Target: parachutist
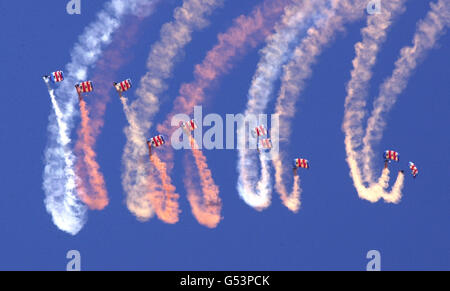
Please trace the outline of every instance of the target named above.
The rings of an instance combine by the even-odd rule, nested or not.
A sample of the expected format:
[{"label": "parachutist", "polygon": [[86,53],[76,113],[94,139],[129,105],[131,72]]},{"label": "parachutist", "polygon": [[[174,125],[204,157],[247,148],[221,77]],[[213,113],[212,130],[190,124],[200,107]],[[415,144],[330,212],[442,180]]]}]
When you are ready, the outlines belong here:
[{"label": "parachutist", "polygon": [[132,87],[131,79],[127,79],[119,83],[115,82],[113,82],[113,85],[118,93],[120,98],[122,97],[122,93],[128,90]]},{"label": "parachutist", "polygon": [[409,162],[409,167],[411,171],[411,173],[413,176],[413,178],[416,178],[419,172],[417,167],[416,166],[413,162]]},{"label": "parachutist", "polygon": [[300,158],[295,158],[293,162],[293,168],[294,176],[298,176],[297,175],[298,168],[310,169],[310,164],[308,160]]},{"label": "parachutist", "polygon": [[75,85],[76,90],[78,94],[79,99],[80,103],[83,99],[82,93],[86,93],[94,91],[93,90],[93,85],[91,81],[86,81]]},{"label": "parachutist", "polygon": [[165,140],[163,136],[161,135],[157,135],[159,136],[156,136],[147,140],[147,143],[149,151],[149,156],[151,159],[151,153],[152,147],[157,147],[161,146],[165,144]]}]

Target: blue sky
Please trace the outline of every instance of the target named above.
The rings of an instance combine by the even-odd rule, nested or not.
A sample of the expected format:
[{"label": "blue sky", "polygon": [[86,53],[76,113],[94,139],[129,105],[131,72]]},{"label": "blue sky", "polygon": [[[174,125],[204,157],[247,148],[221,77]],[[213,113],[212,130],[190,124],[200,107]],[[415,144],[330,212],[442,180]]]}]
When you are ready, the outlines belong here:
[{"label": "blue sky", "polygon": [[[104,211],[90,211],[87,223],[78,235],[72,236],[57,229],[45,209],[42,186],[43,154],[47,139],[48,116],[52,109],[41,75],[59,68],[63,69],[70,59],[70,51],[78,36],[102,7],[101,1],[83,1],[82,15],[66,15],[65,1],[51,0],[21,4],[17,1],[0,1],[2,33],[0,37],[0,63],[3,67],[0,76],[3,86],[0,114],[0,137],[1,153],[0,184],[2,188],[0,198],[0,269],[64,270],[67,262],[66,253],[73,248],[81,252],[83,270],[89,270],[224,270],[364,270],[367,263],[366,253],[373,248],[381,252],[382,270],[409,270],[450,269],[450,175],[450,163],[448,126],[450,121],[450,81],[449,34],[442,37],[438,45],[418,67],[388,118],[388,125],[381,143],[377,148],[380,153],[380,170],[382,166],[381,152],[387,148],[395,148],[406,159],[414,160],[419,167],[420,175],[415,181],[407,174],[402,202],[398,206],[381,202],[373,204],[358,198],[345,161],[344,136],[341,130],[346,84],[349,80],[355,42],[360,40],[360,29],[365,25],[364,21],[355,22],[326,49],[313,69],[314,73],[300,99],[289,154],[303,153],[312,161],[314,168],[302,174],[302,208],[296,215],[286,209],[274,192],[271,207],[261,212],[255,211],[240,199],[236,189],[236,151],[205,151],[215,180],[220,187],[224,218],[216,229],[208,229],[198,224],[191,213],[182,182],[182,154],[178,152],[173,178],[180,194],[181,221],[174,225],[165,224],[156,218],[144,223],[140,222],[127,210],[120,180],[122,151],[125,141],[123,131],[126,121],[119,101],[111,89],[112,101],[108,104],[104,128],[97,145],[98,160],[106,180],[110,202]],[[244,1],[226,1],[225,6],[214,13],[211,25],[193,35],[193,40],[186,48],[184,58],[177,65],[165,96],[168,100],[175,97],[181,84],[192,80],[193,66],[200,62],[216,41],[217,34],[226,30],[236,16],[248,13],[259,0]],[[376,96],[383,80],[390,75],[401,48],[410,43],[417,21],[425,16],[431,1],[408,1],[406,11],[392,28],[375,67],[370,89],[370,96]],[[245,108],[248,89],[259,58],[258,50],[254,50],[241,60],[212,93],[212,101],[204,109],[204,113],[241,113]],[[141,24],[137,43],[130,51],[131,61],[117,72],[121,79],[129,77],[137,81],[145,72],[145,63],[151,44],[158,40],[161,25],[170,20],[178,1],[163,1],[154,14]],[[156,120],[162,119],[171,108],[171,101],[163,105]]]}]

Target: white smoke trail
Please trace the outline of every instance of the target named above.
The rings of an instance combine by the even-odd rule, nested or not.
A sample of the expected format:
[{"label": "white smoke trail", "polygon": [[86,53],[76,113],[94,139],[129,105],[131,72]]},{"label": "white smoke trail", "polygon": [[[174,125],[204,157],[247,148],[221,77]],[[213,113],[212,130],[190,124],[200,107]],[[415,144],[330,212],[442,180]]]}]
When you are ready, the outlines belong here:
[{"label": "white smoke trail", "polygon": [[424,19],[419,22],[411,46],[406,46],[401,50],[399,59],[395,62],[395,67],[391,76],[381,85],[379,95],[375,101],[371,116],[368,120],[366,133],[363,139],[363,143],[364,169],[370,169],[374,155],[373,146],[381,140],[383,132],[386,126],[386,115],[396,103],[398,97],[405,88],[411,75],[421,59],[425,56],[427,52],[433,48],[441,35],[443,35],[450,22],[450,1],[439,0],[436,4],[431,3],[431,8]]},{"label": "white smoke trail", "polygon": [[[251,84],[248,95],[248,101],[245,116],[260,114],[264,112],[271,97],[274,84],[281,72],[281,66],[287,62],[291,56],[292,52],[292,46],[295,45],[307,25],[314,20],[320,18],[320,11],[326,8],[329,1],[296,1],[296,3],[285,9],[285,13],[281,21],[276,25],[274,34],[268,38],[266,47],[261,51],[262,56]],[[247,148],[244,140],[246,124],[239,126],[237,130],[238,141],[239,157],[237,168],[239,174],[239,178],[237,188],[242,199],[249,205],[258,210],[262,210],[270,205],[272,192],[270,167],[268,159],[263,154],[259,154],[256,150],[251,150]],[[258,158],[260,166],[260,175],[258,175]]]},{"label": "white smoke trail", "polygon": [[74,87],[75,83],[86,80],[87,70],[95,64],[101,54],[104,47],[110,43],[113,32],[119,27],[122,17],[127,13],[134,13],[140,15],[150,14],[159,0],[150,1],[144,0],[111,0],[97,16],[96,20],[86,28],[73,49],[71,55],[71,62],[65,66],[65,79],[56,91],[49,90],[54,110],[49,119],[49,138],[45,153],[45,167],[43,175],[43,187],[46,196],[45,201],[47,211],[52,215],[53,221],[58,228],[73,235],[77,234],[83,226],[86,220],[86,210],[79,200],[76,191],[76,177],[73,168],[75,158],[69,147],[70,143],[70,133],[73,128],[76,113],[75,106],[78,99]]},{"label": "white smoke trail", "polygon": [[[393,22],[398,15],[404,12],[404,4],[407,0],[397,0],[384,3],[383,13],[369,16],[367,21],[367,25],[362,31],[363,40],[355,45],[356,52],[356,56],[353,62],[354,68],[351,74],[351,79],[347,86],[346,109],[348,106],[348,114],[344,122],[349,122],[354,134],[350,137],[354,151],[361,145],[362,136],[364,132],[362,125],[362,121],[365,115],[364,107],[366,106],[367,88],[372,75],[372,69],[376,62],[378,52],[386,39],[387,33]],[[373,172],[368,168],[364,167],[362,178],[363,182],[369,183],[373,183]],[[357,163],[361,163],[362,155],[358,155]]]},{"label": "white smoke trail", "polygon": [[382,198],[387,202],[394,203],[398,203],[401,198],[401,191],[403,186],[404,174],[400,172],[394,185],[390,193],[386,192],[389,180],[389,171],[387,168],[383,170],[380,178],[375,182],[373,178],[373,171],[368,163],[364,163],[362,171],[360,167],[366,159],[365,154],[360,149],[364,132],[362,124],[365,115],[365,111],[367,92],[367,87],[372,75],[372,69],[376,61],[377,54],[386,38],[386,34],[394,19],[404,11],[404,4],[406,0],[384,2],[383,13],[369,16],[367,21],[367,25],[362,31],[363,40],[355,45],[356,52],[356,56],[352,63],[354,67],[351,74],[351,79],[347,86],[347,94],[345,104],[345,110],[343,128],[345,135],[345,145],[350,172],[356,189],[360,198],[365,199],[371,202],[376,202]]},{"label": "white smoke trail", "polygon": [[[148,195],[148,174],[150,169],[148,167],[148,159],[144,159],[147,154],[146,141],[145,134],[142,130],[137,119],[135,112],[130,109],[127,98],[123,97],[121,99],[125,115],[129,125],[124,131],[127,137],[127,145],[125,149],[124,155],[127,154],[127,161],[124,162],[125,172],[122,176],[122,181],[124,189],[127,194],[126,202],[129,210],[141,221],[146,221],[154,215],[154,210],[151,204],[150,198]],[[128,143],[133,143],[130,147]]]},{"label": "white smoke trail", "polygon": [[[324,17],[317,22],[314,27],[309,28],[306,36],[295,50],[292,59],[284,68],[281,87],[276,103],[275,114],[279,116],[280,120],[280,128],[272,127],[272,134],[275,133],[280,137],[280,150],[289,142],[289,138],[291,134],[291,123],[296,111],[296,103],[299,96],[304,88],[305,80],[312,74],[311,67],[326,45],[332,41],[337,31],[344,30],[345,23],[354,21],[362,17],[364,13],[365,4],[368,4],[366,0],[352,1],[334,1],[330,8],[323,11]],[[300,186],[300,179],[299,175],[295,175],[292,191],[288,193],[284,181],[292,176],[291,171],[288,176],[285,170],[290,166],[290,162],[294,157],[287,163],[283,162],[287,154],[281,150],[278,152],[273,152],[272,157],[272,161],[275,171],[275,187],[280,196],[283,203],[287,208],[294,212],[298,211],[301,205],[300,196],[302,190]]]},{"label": "white smoke trail", "polygon": [[207,17],[218,7],[222,5],[223,0],[184,0],[182,5],[174,10],[174,21],[165,24],[161,30],[161,39],[152,46],[147,63],[148,72],[141,78],[139,86],[136,92],[139,98],[130,104],[130,110],[138,128],[126,127],[125,132],[127,139],[122,158],[123,165],[122,184],[127,196],[127,205],[130,211],[141,220],[148,219],[154,214],[148,199],[148,162],[144,162],[142,157],[148,153],[145,144],[145,137],[152,125],[152,119],[159,110],[159,96],[166,88],[165,80],[170,77],[177,59],[183,52],[185,46],[191,41],[193,31],[203,28],[207,25]]},{"label": "white smoke trail", "polygon": [[64,117],[56,101],[54,91],[46,80],[46,82],[54,111],[50,118],[49,131],[54,134],[50,135],[52,146],[47,148],[45,155],[46,164],[44,170],[44,179],[43,186],[47,194],[45,200],[46,209],[52,216],[54,224],[62,230],[74,235],[82,228],[86,220],[86,215],[87,207],[81,203],[76,193],[75,174],[73,169],[74,157],[72,152],[69,147],[70,145],[70,139],[68,135],[67,124],[63,121]]}]

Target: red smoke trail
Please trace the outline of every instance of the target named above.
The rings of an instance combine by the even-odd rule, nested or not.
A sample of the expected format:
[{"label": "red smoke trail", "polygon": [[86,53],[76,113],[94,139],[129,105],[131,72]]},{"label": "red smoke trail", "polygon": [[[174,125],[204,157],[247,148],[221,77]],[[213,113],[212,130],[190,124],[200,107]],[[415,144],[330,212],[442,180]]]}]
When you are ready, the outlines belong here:
[{"label": "red smoke trail", "polygon": [[176,189],[173,185],[170,177],[167,173],[166,164],[162,162],[159,158],[156,153],[152,153],[150,157],[150,161],[155,167],[158,172],[161,182],[161,187],[153,181],[153,177],[154,176],[150,175],[149,186],[149,198],[158,218],[167,223],[175,224],[179,221],[178,215],[180,211],[178,201],[179,195],[175,191]]},{"label": "red smoke trail", "polygon": [[85,101],[80,102],[81,118],[81,124],[78,130],[78,138],[75,145],[75,152],[77,159],[75,167],[76,173],[79,178],[77,182],[77,187],[83,202],[87,204],[90,209],[102,210],[108,203],[108,197],[103,176],[96,160],[96,153],[94,149],[97,139],[104,124],[104,115],[107,103],[110,101],[110,95],[112,87],[112,82],[115,78],[116,72],[130,59],[127,56],[127,51],[135,42],[137,32],[142,19],[134,17],[128,19],[116,33],[112,41],[109,49],[104,53],[102,58],[97,63],[93,78],[94,92],[87,96],[89,99],[90,110],[87,109]]},{"label": "red smoke trail", "polygon": [[92,144],[92,135],[89,116],[89,112],[86,106],[86,102],[84,100],[80,100],[81,126],[78,131],[79,139],[75,148],[76,152],[80,150],[83,154],[77,158],[76,169],[77,173],[83,173],[84,176],[78,176],[81,178],[77,182],[78,192],[81,200],[92,209],[101,210],[108,204],[108,199],[103,176],[99,169],[99,166],[95,159],[97,155],[89,145]]},{"label": "red smoke trail", "polygon": [[[206,158],[201,151],[197,149],[198,147],[193,137],[190,135],[190,141],[192,152],[198,172],[198,177],[200,181],[203,197],[200,197],[198,190],[198,186],[191,177],[190,175],[186,175],[184,181],[192,211],[199,223],[208,227],[213,228],[217,226],[221,219],[220,213],[221,209],[221,201],[219,197],[219,189],[215,184],[210,170],[208,166]],[[185,171],[189,173],[195,173],[194,169],[190,172],[189,168],[193,168],[188,164],[187,154],[186,157],[186,167]]]},{"label": "red smoke trail", "polygon": [[[218,44],[208,52],[203,62],[195,67],[193,83],[181,85],[180,96],[175,99],[173,111],[168,116],[165,122],[157,127],[159,132],[169,137],[175,130],[171,125],[172,116],[179,113],[191,114],[195,105],[199,104],[205,100],[205,91],[212,88],[221,76],[229,72],[237,58],[245,54],[248,50],[256,47],[270,34],[275,23],[282,13],[284,8],[290,1],[284,0],[267,0],[255,7],[249,16],[241,16],[236,19],[233,26],[226,32],[218,36]],[[199,150],[192,150],[200,181],[200,187],[193,182],[190,174],[184,180],[188,193],[189,200],[195,217],[201,224],[210,227],[216,227],[220,220],[220,213],[221,205],[219,197],[219,189],[215,184],[203,153]],[[173,166],[173,148],[166,147],[160,151],[163,160],[168,162],[166,168],[169,172]],[[203,198],[199,197],[197,189],[202,189]]]},{"label": "red smoke trail", "polygon": [[[245,55],[249,49],[253,49],[261,43],[267,36],[271,34],[274,24],[279,18],[285,7],[290,1],[284,0],[266,0],[260,5],[254,8],[249,16],[241,16],[236,19],[234,25],[226,32],[218,35],[218,44],[208,52],[203,62],[195,67],[194,80],[191,84],[182,84],[180,91],[180,96],[175,100],[173,112],[179,113],[183,112],[187,114],[192,113],[194,106],[205,100],[205,91],[211,88],[217,82],[218,78],[226,74],[233,66],[235,58]],[[168,120],[165,124],[171,126]]]}]

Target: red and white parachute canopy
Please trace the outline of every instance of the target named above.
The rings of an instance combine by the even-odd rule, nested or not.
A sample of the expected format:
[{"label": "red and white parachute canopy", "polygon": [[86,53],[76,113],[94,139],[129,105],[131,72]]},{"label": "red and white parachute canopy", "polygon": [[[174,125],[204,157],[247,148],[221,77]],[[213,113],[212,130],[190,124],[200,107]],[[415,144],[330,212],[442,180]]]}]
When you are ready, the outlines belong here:
[{"label": "red and white parachute canopy", "polygon": [[62,71],[56,71],[51,73],[51,80],[56,83],[56,82],[60,82],[64,80],[63,73]]},{"label": "red and white parachute canopy", "polygon": [[272,144],[270,138],[266,138],[268,139],[262,139],[260,140],[260,144],[263,149],[270,149],[272,148]]},{"label": "red and white parachute canopy", "polygon": [[91,81],[86,81],[75,85],[76,88],[78,93],[82,93],[91,92],[93,91],[93,86]]},{"label": "red and white parachute canopy", "polygon": [[124,92],[131,88],[132,85],[131,80],[132,79],[127,79],[119,83],[114,83],[114,85],[115,89],[119,92]]},{"label": "red and white parachute canopy", "polygon": [[161,146],[166,143],[165,142],[164,137],[161,135],[157,135],[157,136],[150,138],[147,142],[149,146],[153,147],[157,147]]},{"label": "red and white parachute canopy", "polygon": [[50,80],[51,82],[55,83],[60,82],[64,80],[63,72],[61,71],[56,71],[51,73],[49,74],[51,75],[44,75],[43,78],[46,82]]},{"label": "red and white parachute canopy", "polygon": [[190,132],[195,131],[193,130],[197,129],[197,126],[194,119],[191,120],[186,122],[180,122],[180,125],[183,129],[184,130],[189,133]]},{"label": "red and white parachute canopy", "polygon": [[260,137],[265,136],[267,135],[267,131],[264,126],[265,125],[259,125],[258,127],[254,128],[252,132],[255,137]]},{"label": "red and white parachute canopy", "polygon": [[391,150],[386,150],[383,155],[385,161],[394,161],[399,162],[399,153],[395,151]]},{"label": "red and white parachute canopy", "polygon": [[416,166],[413,162],[409,162],[409,167],[411,170],[411,172],[414,178],[417,176],[419,172],[417,167]]},{"label": "red and white parachute canopy", "polygon": [[294,169],[301,168],[309,169],[310,168],[309,161],[305,159],[300,158],[296,158],[295,160],[294,158],[293,165]]}]

